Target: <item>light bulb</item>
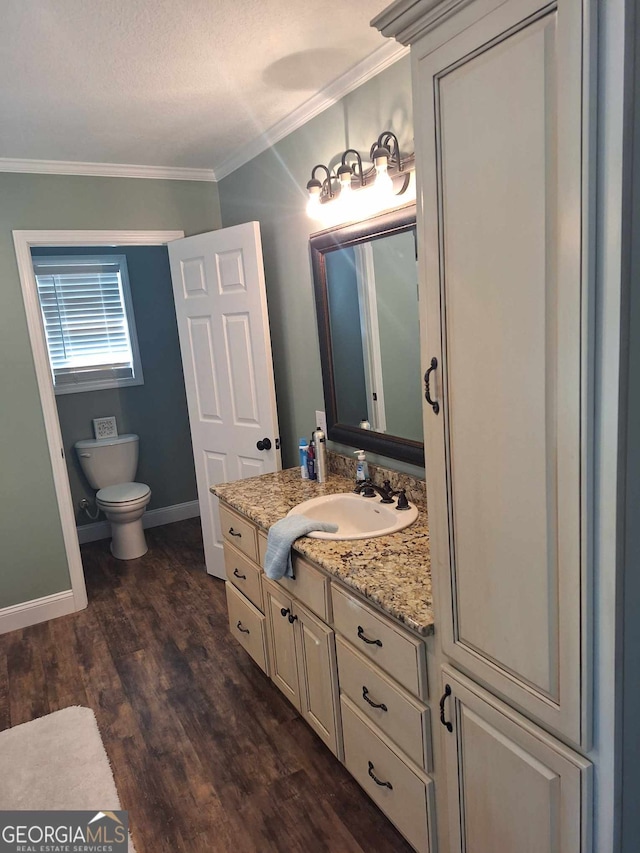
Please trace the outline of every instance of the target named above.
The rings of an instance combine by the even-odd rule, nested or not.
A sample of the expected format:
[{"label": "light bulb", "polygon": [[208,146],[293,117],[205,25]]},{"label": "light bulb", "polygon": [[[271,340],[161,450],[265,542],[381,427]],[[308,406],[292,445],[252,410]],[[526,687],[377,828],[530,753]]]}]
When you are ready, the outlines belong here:
[{"label": "light bulb", "polygon": [[310,195],[306,208],[307,215],[313,219],[320,219],[322,214],[321,210],[321,206],[319,194]]},{"label": "light bulb", "polygon": [[386,161],[384,164],[376,167],[376,176],[374,184],[377,195],[381,198],[391,200],[394,195],[393,188],[393,182],[388,173]]}]

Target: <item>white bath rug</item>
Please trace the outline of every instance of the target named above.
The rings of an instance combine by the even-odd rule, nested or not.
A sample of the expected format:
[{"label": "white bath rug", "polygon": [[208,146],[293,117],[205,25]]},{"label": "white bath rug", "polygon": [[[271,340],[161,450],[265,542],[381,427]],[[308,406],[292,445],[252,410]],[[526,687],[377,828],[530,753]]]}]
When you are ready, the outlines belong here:
[{"label": "white bath rug", "polygon": [[[90,708],[74,706],[0,732],[0,810],[119,810],[121,807],[108,758],[104,748],[94,713]],[[131,840],[128,849],[134,850]]]}]

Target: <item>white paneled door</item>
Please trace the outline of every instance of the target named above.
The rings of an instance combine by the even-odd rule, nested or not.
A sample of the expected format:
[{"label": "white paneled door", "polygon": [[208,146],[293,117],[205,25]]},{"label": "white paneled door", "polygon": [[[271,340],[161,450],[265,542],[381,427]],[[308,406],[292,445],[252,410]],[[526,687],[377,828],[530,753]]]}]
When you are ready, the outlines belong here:
[{"label": "white paneled door", "polygon": [[207,570],[212,575],[225,578],[223,546],[216,498],[210,492],[210,485],[280,471],[281,460],[270,337],[259,226],[256,221],[220,230],[173,241],[168,245],[197,479]]}]

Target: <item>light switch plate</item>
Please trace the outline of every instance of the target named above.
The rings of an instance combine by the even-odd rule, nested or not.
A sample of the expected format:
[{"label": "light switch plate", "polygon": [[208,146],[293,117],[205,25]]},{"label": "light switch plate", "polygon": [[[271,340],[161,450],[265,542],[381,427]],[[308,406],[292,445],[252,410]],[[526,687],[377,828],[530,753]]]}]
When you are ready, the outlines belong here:
[{"label": "light switch plate", "polygon": [[316,426],[321,428],[324,433],[326,438],[327,434],[327,426],[326,415],[325,411],[321,410],[315,410],[316,420]]},{"label": "light switch plate", "polygon": [[95,438],[98,439],[113,438],[118,436],[116,420],[116,416],[112,416],[108,417],[98,418],[93,419],[93,425]]}]

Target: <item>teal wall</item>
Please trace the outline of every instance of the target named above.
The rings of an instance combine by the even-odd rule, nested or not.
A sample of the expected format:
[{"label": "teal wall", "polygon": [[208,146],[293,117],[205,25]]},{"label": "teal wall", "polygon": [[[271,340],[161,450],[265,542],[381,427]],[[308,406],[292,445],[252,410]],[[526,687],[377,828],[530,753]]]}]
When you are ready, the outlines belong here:
[{"label": "teal wall", "polygon": [[[306,186],[312,167],[319,162],[334,166],[339,155],[350,146],[365,153],[383,129],[396,132],[403,152],[414,151],[410,67],[409,58],[405,57],[393,65],[220,182],[218,191],[224,227],[257,219],[261,226],[284,466],[297,465],[297,443],[300,436],[308,435],[315,425],[315,410],[324,408],[320,362],[308,243],[310,234],[318,228],[306,215]],[[424,470],[386,460],[390,466],[420,475]]]},{"label": "teal wall", "polygon": [[68,589],[70,584],[55,493],[12,237],[14,229],[111,229],[184,230],[187,235],[219,228],[220,214],[216,185],[210,183],[49,175],[28,175],[1,173],[0,178],[0,401],[0,539],[2,546],[0,581],[0,608]]},{"label": "teal wall", "polygon": [[32,250],[33,256],[118,254],[126,257],[144,384],[128,387],[57,395],[56,400],[77,523],[81,526],[92,522],[78,507],[80,499],[87,498],[93,505],[96,494],[84,477],[74,445],[77,440],[93,437],[92,418],[116,415],[119,434],[132,432],[140,435],[139,462],[136,479],[149,485],[152,491],[149,510],[197,500],[197,493],[186,398],[167,246],[125,247],[40,248]]}]

